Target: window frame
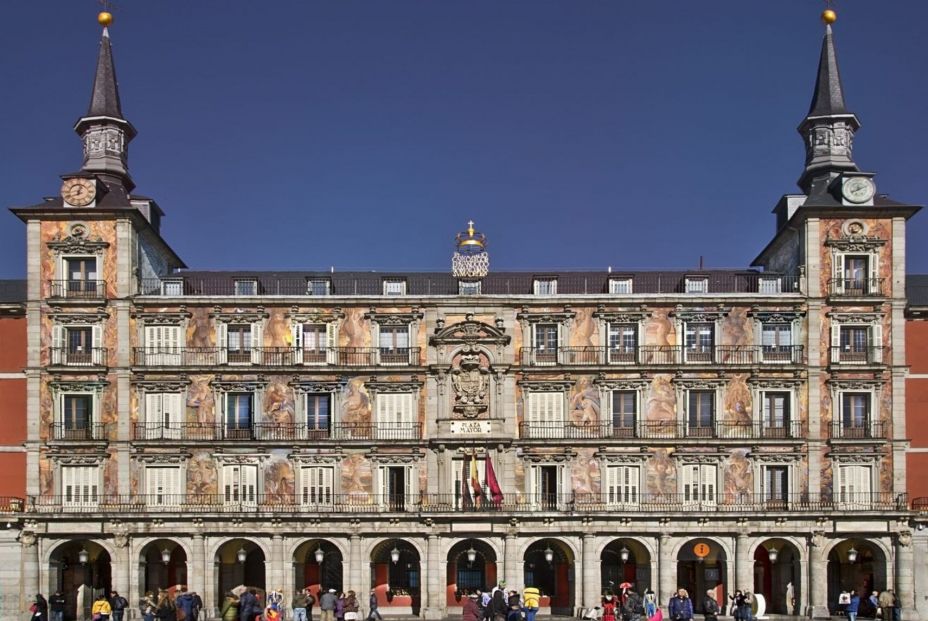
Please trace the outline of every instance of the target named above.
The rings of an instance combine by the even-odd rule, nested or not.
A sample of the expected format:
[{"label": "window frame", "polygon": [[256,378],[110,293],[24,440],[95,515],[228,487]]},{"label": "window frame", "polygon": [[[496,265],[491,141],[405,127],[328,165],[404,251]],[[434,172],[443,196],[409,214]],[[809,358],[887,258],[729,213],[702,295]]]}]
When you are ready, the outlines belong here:
[{"label": "window frame", "polygon": [[382,281],[382,291],[384,296],[403,296],[407,295],[408,288],[407,281],[401,278],[384,278]]},{"label": "window frame", "polygon": [[[716,437],[718,432],[719,392],[716,388],[689,388],[685,390],[686,396],[684,403],[684,421],[686,433],[686,437],[696,437],[711,438]],[[709,398],[708,404],[710,408],[710,423],[706,425],[700,424],[704,403],[697,401],[698,408],[696,413],[697,419],[696,423],[693,422],[693,396],[704,396]]]},{"label": "window frame", "polygon": [[608,291],[610,295],[632,295],[634,292],[634,281],[632,277],[609,277]]},{"label": "window frame", "polygon": [[553,296],[558,295],[558,277],[537,277],[533,279],[533,295],[540,296]]}]

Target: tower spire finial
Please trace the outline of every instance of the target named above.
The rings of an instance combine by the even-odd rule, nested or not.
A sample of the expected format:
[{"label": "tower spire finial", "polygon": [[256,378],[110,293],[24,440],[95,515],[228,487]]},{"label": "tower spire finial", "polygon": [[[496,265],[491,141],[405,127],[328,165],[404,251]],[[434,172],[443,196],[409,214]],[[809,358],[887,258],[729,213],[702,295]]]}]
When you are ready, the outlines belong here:
[{"label": "tower spire finial", "polygon": [[806,158],[805,169],[798,183],[806,194],[820,193],[824,191],[832,179],[843,171],[854,171],[858,169],[852,158],[853,135],[860,126],[856,116],[847,109],[833,37],[832,25],[837,19],[837,14],[829,7],[822,14],[825,30],[813,95],[808,114],[798,129],[806,143]]}]

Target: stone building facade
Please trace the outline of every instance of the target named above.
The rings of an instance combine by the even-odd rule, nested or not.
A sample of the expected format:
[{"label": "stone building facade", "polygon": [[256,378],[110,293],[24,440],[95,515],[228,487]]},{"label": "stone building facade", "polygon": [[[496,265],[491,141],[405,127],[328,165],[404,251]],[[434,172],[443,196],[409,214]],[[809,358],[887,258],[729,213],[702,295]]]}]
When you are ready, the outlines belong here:
[{"label": "stone building facade", "polygon": [[413,614],[435,619],[456,611],[466,590],[498,583],[541,587],[543,613],[570,614],[597,601],[603,589],[625,581],[656,592],[664,604],[679,585],[690,589],[699,611],[707,589],[724,598],[737,587],[763,594],[769,613],[827,616],[842,589],[896,589],[907,615],[915,612],[914,549],[926,545],[906,496],[905,225],[917,209],[876,194],[873,175],[860,171],[850,156],[857,118],[845,108],[829,26],[811,110],[799,129],[808,148],[799,194],[784,196],[776,208],[776,234],[749,269],[735,271],[502,273],[487,270],[484,238],[471,227],[459,236],[456,273],[190,272],[160,234],[161,209],[133,191],[126,151],[136,129],[122,115],[108,33],[101,40],[91,108],[75,127],[85,146],[81,170],[65,176],[60,197],[14,211],[26,225],[28,260],[26,316],[28,320],[26,498],[5,507],[12,528],[0,532],[0,553],[22,576],[2,583],[5,610],[27,607],[29,594],[62,589],[69,601],[68,617],[79,616],[95,589],[115,588],[134,602],[144,591],[187,583],[214,613],[224,592],[240,584],[291,592],[298,587],[375,590],[384,614]]}]

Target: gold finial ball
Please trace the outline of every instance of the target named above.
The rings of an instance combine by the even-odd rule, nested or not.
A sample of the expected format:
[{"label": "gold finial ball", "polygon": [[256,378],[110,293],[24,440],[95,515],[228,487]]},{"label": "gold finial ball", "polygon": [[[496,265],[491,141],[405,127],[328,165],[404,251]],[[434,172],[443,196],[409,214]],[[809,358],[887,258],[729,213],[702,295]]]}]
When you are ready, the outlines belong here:
[{"label": "gold finial ball", "polygon": [[113,16],[109,11],[103,11],[98,14],[98,22],[101,26],[106,27],[110,26],[113,22]]},{"label": "gold finial ball", "polygon": [[836,22],[837,18],[837,15],[835,11],[831,9],[825,9],[822,14],[822,20],[825,24],[830,25]]}]

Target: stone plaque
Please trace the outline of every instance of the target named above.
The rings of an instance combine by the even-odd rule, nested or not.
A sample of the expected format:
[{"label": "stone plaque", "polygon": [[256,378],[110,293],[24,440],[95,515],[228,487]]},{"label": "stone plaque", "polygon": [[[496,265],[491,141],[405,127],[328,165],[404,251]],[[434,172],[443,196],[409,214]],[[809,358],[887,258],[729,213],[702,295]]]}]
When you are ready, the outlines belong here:
[{"label": "stone plaque", "polygon": [[450,433],[455,434],[470,434],[489,435],[491,432],[491,422],[487,420],[477,420],[473,421],[450,421]]}]

